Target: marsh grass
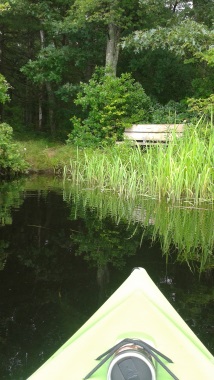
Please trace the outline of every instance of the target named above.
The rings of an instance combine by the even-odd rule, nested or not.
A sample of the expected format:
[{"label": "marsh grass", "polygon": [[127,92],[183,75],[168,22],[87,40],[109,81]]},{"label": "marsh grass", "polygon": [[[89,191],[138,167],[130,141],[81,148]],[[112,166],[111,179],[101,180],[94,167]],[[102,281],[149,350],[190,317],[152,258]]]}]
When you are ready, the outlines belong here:
[{"label": "marsh grass", "polygon": [[[98,188],[102,191],[112,191],[128,199],[133,199],[140,195],[143,196],[153,197],[160,200],[165,199],[169,202],[190,200],[197,204],[204,201],[214,201],[214,130],[213,126],[207,125],[203,125],[203,119],[195,126],[187,126],[184,134],[182,138],[177,138],[174,134],[168,144],[157,144],[147,148],[133,147],[126,143],[103,149],[91,150],[77,151],[76,158],[70,161],[70,165],[66,165],[64,171],[64,179],[70,179],[74,184],[78,183],[83,184],[89,187]],[[206,129],[210,132],[206,134]]]},{"label": "marsh grass", "polygon": [[147,167],[153,168],[145,178],[147,188],[151,185],[151,193],[160,199],[164,197],[169,200],[194,199],[197,203],[204,200],[213,200],[214,182],[213,170],[214,164],[214,134],[212,129],[208,140],[201,137],[197,128],[189,127],[181,139],[174,138],[167,147],[160,146],[147,150],[145,157]]}]

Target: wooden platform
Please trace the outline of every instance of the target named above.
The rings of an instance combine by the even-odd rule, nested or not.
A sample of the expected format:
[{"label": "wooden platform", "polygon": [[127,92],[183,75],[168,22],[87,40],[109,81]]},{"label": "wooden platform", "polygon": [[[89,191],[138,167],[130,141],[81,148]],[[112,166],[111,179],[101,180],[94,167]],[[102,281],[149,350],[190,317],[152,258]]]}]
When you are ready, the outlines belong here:
[{"label": "wooden platform", "polygon": [[140,145],[149,145],[161,142],[165,143],[173,138],[173,135],[176,135],[177,137],[181,137],[184,129],[184,124],[138,124],[126,129],[125,128],[124,137],[134,141]]}]

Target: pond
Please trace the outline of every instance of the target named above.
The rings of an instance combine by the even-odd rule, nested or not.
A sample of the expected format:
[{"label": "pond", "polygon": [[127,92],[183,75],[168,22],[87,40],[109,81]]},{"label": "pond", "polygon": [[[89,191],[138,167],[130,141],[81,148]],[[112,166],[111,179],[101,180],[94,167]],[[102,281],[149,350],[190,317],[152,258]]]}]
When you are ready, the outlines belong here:
[{"label": "pond", "polygon": [[129,275],[133,267],[140,266],[145,268],[153,280],[171,303],[210,351],[214,354],[214,289],[213,285],[214,273],[214,210],[212,204],[204,204],[196,209],[191,203],[175,204],[161,203],[148,197],[131,201],[96,189],[82,189],[72,187],[69,182],[63,184],[61,180],[49,177],[37,176],[14,181],[1,183],[0,190],[0,379],[24,380],[33,372],[79,328]]}]

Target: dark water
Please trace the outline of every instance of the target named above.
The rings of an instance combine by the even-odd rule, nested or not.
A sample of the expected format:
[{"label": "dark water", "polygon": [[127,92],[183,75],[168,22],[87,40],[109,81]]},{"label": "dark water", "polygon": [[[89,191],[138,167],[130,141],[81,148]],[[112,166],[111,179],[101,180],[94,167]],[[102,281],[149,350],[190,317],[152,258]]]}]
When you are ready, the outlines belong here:
[{"label": "dark water", "polygon": [[40,177],[9,183],[2,183],[0,195],[0,379],[25,379],[68,339],[127,277],[133,267],[140,266],[145,268],[153,280],[172,304],[211,352],[214,352],[214,308],[213,209],[208,205],[195,209],[189,206],[183,207],[172,207],[158,204],[153,200],[140,205],[107,196],[91,189],[83,191],[79,189],[62,188],[61,182],[50,178]]}]

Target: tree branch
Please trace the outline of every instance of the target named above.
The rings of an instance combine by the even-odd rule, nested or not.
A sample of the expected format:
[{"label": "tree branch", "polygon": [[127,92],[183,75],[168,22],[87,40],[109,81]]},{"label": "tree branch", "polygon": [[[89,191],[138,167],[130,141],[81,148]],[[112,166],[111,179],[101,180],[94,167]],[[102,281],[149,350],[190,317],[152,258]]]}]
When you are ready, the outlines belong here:
[{"label": "tree branch", "polygon": [[176,0],[174,5],[173,8],[173,13],[175,13],[177,5],[178,5],[179,1]]}]

